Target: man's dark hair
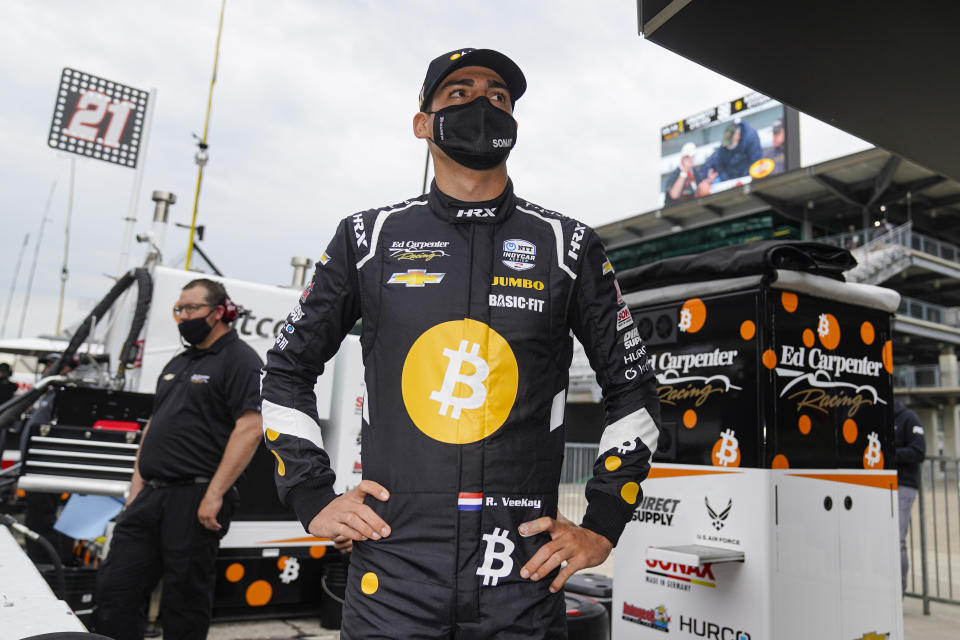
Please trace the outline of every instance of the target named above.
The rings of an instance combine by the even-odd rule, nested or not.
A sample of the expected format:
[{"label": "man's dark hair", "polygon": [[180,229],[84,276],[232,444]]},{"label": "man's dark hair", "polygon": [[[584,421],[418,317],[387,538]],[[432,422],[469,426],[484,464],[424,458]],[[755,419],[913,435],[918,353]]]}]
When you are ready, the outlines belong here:
[{"label": "man's dark hair", "polygon": [[8,376],[12,374],[12,370],[9,364],[5,362],[0,362],[0,374],[4,374]]},{"label": "man's dark hair", "polygon": [[224,286],[220,282],[205,278],[199,278],[189,282],[181,289],[185,291],[197,286],[202,286],[206,291],[205,299],[207,304],[216,306],[224,304],[228,296]]}]

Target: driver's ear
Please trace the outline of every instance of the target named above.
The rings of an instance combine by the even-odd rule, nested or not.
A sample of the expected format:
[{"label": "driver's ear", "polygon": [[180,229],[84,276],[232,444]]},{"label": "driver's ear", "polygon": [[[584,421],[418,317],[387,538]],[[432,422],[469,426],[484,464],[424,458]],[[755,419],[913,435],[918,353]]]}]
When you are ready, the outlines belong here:
[{"label": "driver's ear", "polygon": [[415,137],[422,139],[431,139],[432,135],[432,115],[421,111],[416,113],[413,119],[413,130]]}]

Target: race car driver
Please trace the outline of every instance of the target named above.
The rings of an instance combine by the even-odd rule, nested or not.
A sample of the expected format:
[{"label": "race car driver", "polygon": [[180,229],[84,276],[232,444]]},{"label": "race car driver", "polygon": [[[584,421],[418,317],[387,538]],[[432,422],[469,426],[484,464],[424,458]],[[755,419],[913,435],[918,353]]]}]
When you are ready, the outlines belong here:
[{"label": "race car driver", "polygon": [[[462,49],[439,56],[429,65],[413,124],[415,136],[427,140],[436,174],[428,194],[390,206],[360,212],[343,219],[268,356],[262,386],[265,439],[277,459],[276,478],[280,494],[313,535],[354,541],[343,616],[343,638],[565,638],[565,606],[560,589],[572,572],[604,562],[636,507],[658,437],[659,405],[645,351],[597,235],[586,225],[515,196],[505,163],[518,134],[512,108],[527,87],[523,73],[506,55],[486,49]],[[361,316],[366,395],[363,407],[361,485],[338,497],[333,490],[334,475],[323,447],[313,389],[317,376]],[[557,514],[558,486],[564,447],[564,411],[573,334],[582,342],[604,394],[604,426],[593,476],[586,488],[588,508],[580,526]]]}]

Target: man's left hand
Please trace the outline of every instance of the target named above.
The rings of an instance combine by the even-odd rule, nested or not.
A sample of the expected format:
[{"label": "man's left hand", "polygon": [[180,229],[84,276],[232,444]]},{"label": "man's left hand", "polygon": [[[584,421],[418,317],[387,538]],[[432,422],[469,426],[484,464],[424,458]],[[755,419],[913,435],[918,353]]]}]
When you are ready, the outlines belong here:
[{"label": "man's left hand", "polygon": [[197,513],[198,519],[203,526],[209,530],[214,531],[219,531],[222,527],[216,518],[222,506],[223,500],[221,496],[212,493],[208,490],[205,494],[199,506]]},{"label": "man's left hand", "polygon": [[520,534],[525,537],[544,532],[549,533],[552,540],[541,547],[536,553],[521,569],[521,577],[537,581],[565,562],[549,589],[553,594],[560,590],[571,575],[582,569],[599,565],[605,561],[612,549],[612,543],[605,537],[590,530],[577,526],[558,513],[558,519],[543,517],[521,524],[519,528]]}]

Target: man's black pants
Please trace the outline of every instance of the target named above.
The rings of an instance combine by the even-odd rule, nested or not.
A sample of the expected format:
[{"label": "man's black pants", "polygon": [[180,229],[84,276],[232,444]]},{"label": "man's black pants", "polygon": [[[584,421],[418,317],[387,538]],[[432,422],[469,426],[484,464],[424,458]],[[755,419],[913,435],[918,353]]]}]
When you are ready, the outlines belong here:
[{"label": "man's black pants", "polygon": [[149,597],[159,580],[164,579],[159,618],[165,640],[205,639],[210,622],[216,573],[215,562],[220,537],[225,534],[238,499],[235,489],[226,494],[217,520],[224,527],[218,532],[208,530],[197,520],[197,511],[208,484],[192,484],[159,488],[145,487],[117,520],[108,556],[98,572],[96,597],[97,613],[96,633],[118,640],[141,640],[144,635]]}]

